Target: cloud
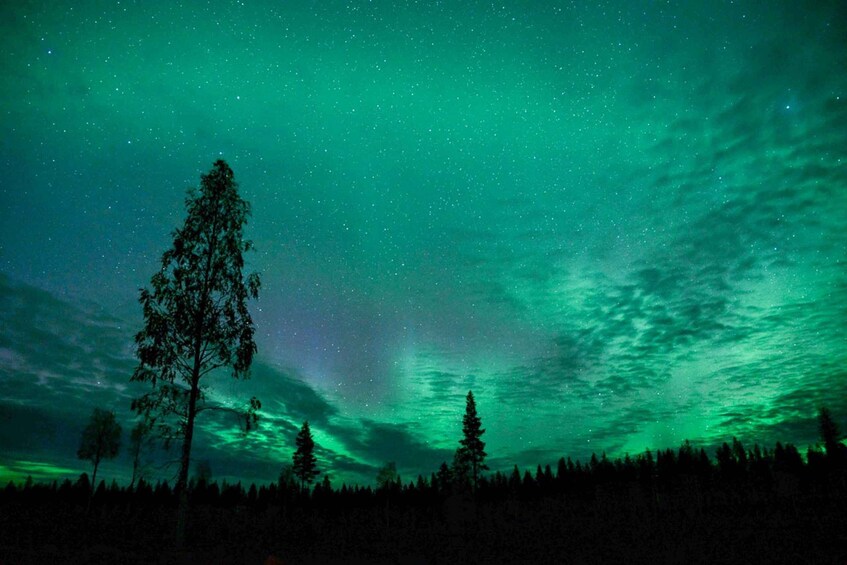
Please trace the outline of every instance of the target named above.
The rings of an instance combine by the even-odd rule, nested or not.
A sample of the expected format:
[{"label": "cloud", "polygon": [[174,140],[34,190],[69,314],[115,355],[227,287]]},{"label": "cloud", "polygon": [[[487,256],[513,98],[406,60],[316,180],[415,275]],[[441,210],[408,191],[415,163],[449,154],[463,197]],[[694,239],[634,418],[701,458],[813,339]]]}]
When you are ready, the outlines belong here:
[{"label": "cloud", "polygon": [[10,468],[22,468],[15,461],[38,459],[63,469],[86,469],[88,465],[75,459],[79,438],[94,406],[115,410],[126,431],[130,418],[130,389],[128,380],[134,366],[129,353],[132,340],[125,324],[94,305],[73,305],[46,292],[14,281],[0,273],[0,323],[4,329],[0,336],[0,351],[4,361],[0,366],[0,453],[0,462]]},{"label": "cloud", "polygon": [[338,408],[322,396],[293,369],[283,369],[275,367],[258,359],[251,370],[251,379],[257,386],[269,407],[274,406],[273,412],[283,411],[293,421],[308,421],[316,425],[322,425],[338,414]]},{"label": "cloud", "polygon": [[0,405],[0,443],[3,447],[3,451],[8,454],[14,453],[18,455],[35,452],[40,458],[50,453],[63,454],[72,458],[75,454],[83,424],[74,414],[52,408],[8,403],[3,401]]},{"label": "cloud", "polygon": [[409,423],[383,423],[365,419],[361,421],[361,429],[335,427],[332,432],[352,452],[364,455],[378,467],[387,462],[394,461],[402,472],[418,472],[422,469],[435,469],[444,461],[452,461],[453,450],[435,447],[421,437],[426,433],[420,426]]},{"label": "cloud", "polygon": [[[105,313],[94,305],[78,306],[47,293],[0,276],[0,317],[9,331],[3,332],[0,353],[5,362],[0,367],[0,446],[4,455],[0,462],[14,477],[28,469],[23,462],[38,459],[56,467],[44,476],[64,473],[74,475],[87,469],[87,464],[74,458],[79,437],[93,406],[115,408],[123,426],[125,443],[134,418],[128,408],[132,397],[143,392],[143,387],[127,383],[136,363],[131,354],[131,335],[124,322]],[[314,430],[321,467],[340,481],[370,483],[380,464],[393,459],[405,473],[413,474],[452,458],[452,451],[431,446],[421,438],[426,432],[412,423],[387,423],[368,418],[360,419],[343,415],[337,405],[307,382],[297,370],[281,368],[260,358],[254,363],[249,381],[236,381],[222,372],[210,377],[207,397],[211,405],[234,409],[242,408],[253,394],[263,401],[259,428],[245,435],[238,417],[230,411],[212,410],[199,414],[192,459],[209,461],[215,476],[232,480],[264,481],[276,479],[282,466],[290,461],[294,448],[294,440],[302,422],[308,420]],[[104,467],[106,475],[128,478],[129,461],[125,452]],[[176,446],[168,453],[158,453],[157,473],[172,480],[175,466],[159,468],[160,463],[176,460]]]},{"label": "cloud", "polygon": [[0,314],[5,329],[0,337],[0,349],[9,362],[0,365],[0,399],[14,401],[22,396],[21,392],[32,396],[31,401],[45,407],[50,406],[61,410],[70,396],[85,401],[89,404],[100,402],[101,406],[116,407],[124,403],[129,404],[128,380],[135,366],[131,356],[131,335],[125,323],[92,306],[84,307],[74,306],[36,288],[14,283],[7,277],[0,274],[0,294],[3,298]]}]

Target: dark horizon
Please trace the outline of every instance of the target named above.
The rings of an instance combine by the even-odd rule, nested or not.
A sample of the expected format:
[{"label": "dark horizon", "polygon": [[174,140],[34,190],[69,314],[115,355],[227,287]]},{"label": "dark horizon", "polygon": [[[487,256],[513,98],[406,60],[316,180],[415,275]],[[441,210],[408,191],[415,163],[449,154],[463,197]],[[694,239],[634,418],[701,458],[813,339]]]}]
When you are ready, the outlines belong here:
[{"label": "dark horizon", "polygon": [[[102,485],[94,491],[83,476],[77,483],[8,485],[0,490],[0,524],[8,539],[0,545],[0,559],[19,562],[209,563],[444,563],[620,563],[694,562],[841,563],[847,553],[843,528],[847,487],[847,447],[835,439],[841,434],[822,411],[820,421],[825,450],[812,450],[805,462],[798,451],[778,444],[773,451],[739,444],[724,445],[713,461],[692,446],[624,460],[593,459],[586,466],[563,460],[554,469],[496,474],[476,483],[458,467],[441,469],[431,477],[401,483],[389,466],[382,474],[378,488],[336,488],[317,480],[313,489],[304,489],[294,477],[267,485],[223,484],[202,479],[188,483],[186,494],[190,507],[185,544],[174,530],[178,495],[166,484],[137,483],[133,489]],[[464,428],[465,439],[475,436],[473,425]]]}]

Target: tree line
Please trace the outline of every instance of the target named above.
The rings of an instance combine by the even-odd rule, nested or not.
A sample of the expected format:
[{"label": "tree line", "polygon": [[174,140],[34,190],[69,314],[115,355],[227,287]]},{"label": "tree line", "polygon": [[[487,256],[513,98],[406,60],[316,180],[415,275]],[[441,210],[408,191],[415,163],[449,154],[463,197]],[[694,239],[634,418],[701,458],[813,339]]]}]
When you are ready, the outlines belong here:
[{"label": "tree line", "polygon": [[[475,490],[446,463],[427,475],[402,479],[390,463],[381,468],[376,487],[333,483],[325,472],[307,489],[293,473],[282,473],[276,481],[262,484],[216,481],[207,465],[197,465],[184,490],[190,509],[185,541],[194,562],[261,562],[273,554],[285,562],[414,562],[477,562],[481,563],[734,562],[800,563],[805,562],[845,562],[847,547],[842,529],[847,517],[847,466],[840,442],[811,447],[803,453],[791,444],[747,445],[734,438],[711,451],[684,442],[680,447],[612,458],[601,453],[579,461],[563,456],[555,464],[482,473]],[[81,556],[72,562],[169,562],[162,557],[176,545],[174,522],[181,496],[174,482],[138,480],[131,486],[99,479],[95,489],[86,472],[77,481],[10,483],[0,490],[0,560],[7,562],[62,562],[67,555]]]},{"label": "tree line", "polygon": [[[676,450],[668,448],[615,458],[594,454],[585,462],[562,456],[554,466],[538,464],[534,469],[514,467],[511,472],[497,471],[491,474],[473,473],[473,461],[477,462],[478,470],[486,469],[481,420],[476,412],[473,394],[468,392],[464,432],[452,464],[445,462],[428,476],[418,475],[416,479],[404,482],[398,473],[394,462],[387,462],[375,475],[375,487],[343,484],[334,488],[328,474],[324,473],[322,481],[315,482],[320,473],[314,451],[314,444],[308,422],[304,422],[296,438],[296,447],[291,464],[285,465],[276,483],[244,488],[239,483],[218,485],[211,480],[212,472],[208,462],[200,462],[186,489],[206,502],[217,501],[223,492],[231,493],[223,499],[247,502],[275,500],[275,493],[291,491],[306,496],[323,497],[333,493],[360,492],[412,493],[422,491],[444,494],[505,490],[544,496],[564,490],[576,494],[584,487],[589,489],[602,484],[618,484],[633,481],[643,484],[666,484],[680,478],[696,479],[698,484],[731,488],[754,485],[760,488],[785,491],[828,484],[829,480],[847,471],[847,447],[841,441],[843,437],[828,409],[822,408],[817,416],[821,443],[809,447],[802,454],[794,444],[777,442],[773,448],[761,447],[757,443],[750,449],[735,437],[719,446],[711,458],[704,448],[696,448],[687,440]],[[95,483],[100,460],[117,455],[120,439],[120,427],[110,413],[95,408],[90,422],[82,435],[79,457],[93,462],[91,479],[86,472],[73,484],[75,490],[84,489],[87,493],[123,490],[114,480],[109,488],[104,480]],[[126,489],[131,492],[137,482],[139,492],[176,493],[167,481],[158,481],[155,486],[135,476]],[[62,486],[67,492],[72,484],[67,479]],[[15,491],[17,487],[10,481],[6,491]],[[26,489],[34,484],[29,478]],[[239,489],[239,494],[233,494],[232,488]]]}]

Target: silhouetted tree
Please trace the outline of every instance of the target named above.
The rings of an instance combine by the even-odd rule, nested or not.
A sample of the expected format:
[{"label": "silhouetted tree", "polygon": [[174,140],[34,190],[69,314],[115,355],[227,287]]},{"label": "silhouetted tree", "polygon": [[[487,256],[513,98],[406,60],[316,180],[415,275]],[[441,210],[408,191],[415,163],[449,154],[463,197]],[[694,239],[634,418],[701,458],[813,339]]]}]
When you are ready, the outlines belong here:
[{"label": "silhouetted tree", "polygon": [[471,478],[471,468],[469,458],[465,452],[464,448],[460,446],[454,453],[453,461],[450,470],[450,474],[452,481],[452,485],[457,491],[472,485]]},{"label": "silhouetted tree", "polygon": [[460,447],[457,451],[454,466],[463,472],[466,467],[473,490],[477,488],[481,471],[489,469],[484,462],[486,457],[485,444],[480,437],[486,432],[481,427],[481,420],[477,413],[475,400],[472,391],[469,391],[466,398],[466,410],[463,419],[463,437],[460,441]]},{"label": "silhouetted tree", "polygon": [[292,464],[284,464],[281,470],[278,480],[278,485],[280,489],[284,489],[294,484],[295,476]]},{"label": "silhouetted tree", "polygon": [[827,462],[828,463],[826,454],[821,450],[819,446],[808,446],[806,454],[807,470],[813,482],[820,483],[825,483],[828,467]]},{"label": "silhouetted tree", "polygon": [[116,420],[114,412],[95,408],[86,427],[83,431],[77,455],[79,459],[91,461],[94,465],[91,483],[92,489],[96,483],[96,478],[99,465],[103,459],[112,459],[117,456],[120,448],[121,432],[121,426]]},{"label": "silhouetted tree", "polygon": [[799,475],[802,471],[803,467],[803,462],[802,457],[794,444],[786,444],[784,447],[781,442],[777,442],[775,448],[773,456],[774,464],[774,470],[779,472],[788,473],[795,475]]},{"label": "silhouetted tree", "polygon": [[399,489],[400,485],[400,478],[397,472],[395,462],[391,461],[380,468],[377,474],[376,479],[377,489],[385,494],[385,514],[386,528],[390,528],[390,504],[392,492]]},{"label": "silhouetted tree", "polygon": [[847,448],[841,442],[842,436],[829,410],[825,407],[820,407],[818,419],[820,435],[826,452],[827,459],[831,462],[836,463],[840,463],[847,459]]},{"label": "silhouetted tree", "polygon": [[521,484],[521,476],[520,471],[517,465],[515,465],[511,474],[508,483],[511,490],[516,491],[520,488]]},{"label": "silhouetted tree", "polygon": [[656,470],[653,455],[651,450],[647,449],[643,454],[639,454],[636,458],[637,468],[637,472],[639,480],[643,485],[647,486],[653,483]]},{"label": "silhouetted tree", "polygon": [[521,485],[521,489],[523,496],[531,496],[535,494],[536,486],[537,486],[529,470],[527,468],[524,472]]},{"label": "silhouetted tree", "polygon": [[436,487],[442,493],[448,490],[452,481],[452,474],[450,469],[446,462],[442,462],[435,477]]},{"label": "silhouetted tree", "polygon": [[[176,487],[179,498],[177,529],[177,544],[183,545],[188,500],[186,491],[196,416],[205,409],[235,410],[205,403],[207,387],[200,385],[218,369],[231,368],[233,378],[246,379],[256,350],[253,322],[246,306],[247,298],[257,298],[261,280],[256,273],[243,277],[244,253],[252,248],[252,242],[243,240],[243,228],[250,213],[249,204],[240,197],[232,170],[223,160],[217,160],[208,174],[202,175],[200,189],[189,189],[186,201],[187,215],[183,227],[174,231],[172,247],[163,254],[160,269],[151,279],[152,290],[141,288],[139,300],[143,308],[144,327],[135,337],[139,362],[131,380],[149,383],[153,390],[133,401],[132,408],[154,425],[168,446],[174,439],[182,443]],[[255,396],[240,415],[244,417],[247,429],[256,423],[256,411],[261,407]]]},{"label": "silhouetted tree", "polygon": [[398,485],[400,481],[396,468],[396,464],[392,461],[387,463],[379,469],[376,478],[376,484],[378,489],[390,489]]},{"label": "silhouetted tree", "polygon": [[560,457],[557,463],[557,468],[556,479],[560,484],[564,482],[568,471],[566,461],[564,457]]},{"label": "silhouetted tree", "polygon": [[731,447],[724,441],[716,451],[716,459],[720,473],[726,478],[732,477],[735,473],[736,462]]},{"label": "silhouetted tree", "polygon": [[745,449],[742,443],[736,437],[732,437],[732,447],[725,442],[717,449],[716,454],[718,469],[724,480],[733,481],[741,480],[746,476],[748,464],[748,457]]},{"label": "silhouetted tree", "polygon": [[735,437],[733,437],[733,442],[732,446],[733,454],[737,462],[740,474],[744,474],[747,472],[748,464],[748,457],[747,452],[742,442]]},{"label": "silhouetted tree", "polygon": [[551,467],[547,464],[544,469],[542,477],[543,477],[542,481],[545,488],[551,488],[553,484],[554,480]]},{"label": "silhouetted tree", "polygon": [[295,476],[301,481],[301,488],[311,483],[320,472],[316,465],[317,461],[314,452],[314,443],[308,422],[306,420],[296,438],[296,450],[293,456],[293,464],[292,468]]},{"label": "silhouetted tree", "polygon": [[678,473],[683,474],[694,474],[696,462],[694,450],[689,440],[687,438],[680,447],[677,453],[677,460],[676,464]]},{"label": "silhouetted tree", "polygon": [[145,454],[150,446],[150,428],[147,422],[142,420],[135,425],[130,434],[130,454],[133,462],[131,482],[128,488],[132,489],[138,479],[143,477],[146,465],[145,460]]},{"label": "silhouetted tree", "polygon": [[197,462],[195,466],[195,478],[198,486],[202,485],[205,486],[212,482],[212,470],[210,462],[205,459]]},{"label": "silhouetted tree", "polygon": [[[78,478],[74,486],[74,487],[77,492],[84,492],[86,497],[90,499],[91,495],[92,496],[94,485],[90,480],[87,473],[82,473]],[[28,479],[28,482],[31,486],[31,475]]]}]

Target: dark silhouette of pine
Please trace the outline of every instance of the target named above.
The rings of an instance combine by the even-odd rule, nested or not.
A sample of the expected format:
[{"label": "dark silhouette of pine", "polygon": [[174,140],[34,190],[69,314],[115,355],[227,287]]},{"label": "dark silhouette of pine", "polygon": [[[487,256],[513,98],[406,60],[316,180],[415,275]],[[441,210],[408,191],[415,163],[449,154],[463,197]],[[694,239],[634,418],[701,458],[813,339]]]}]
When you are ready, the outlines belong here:
[{"label": "dark silhouette of pine", "polygon": [[484,462],[487,454],[484,449],[486,444],[480,438],[486,432],[481,426],[481,420],[477,413],[476,404],[472,391],[469,391],[466,398],[466,410],[463,419],[463,437],[460,441],[460,447],[456,453],[454,467],[455,471],[463,472],[467,469],[472,488],[476,490],[479,484],[480,472],[489,468]]},{"label": "dark silhouette of pine", "polygon": [[253,322],[246,306],[247,298],[257,298],[260,282],[258,274],[242,275],[244,264],[243,254],[252,248],[252,242],[243,239],[243,229],[250,213],[249,204],[240,197],[232,169],[222,160],[217,160],[208,174],[202,175],[199,189],[189,189],[186,199],[187,216],[182,227],[174,231],[172,247],[162,255],[161,267],[151,279],[152,289],[141,289],[139,300],[143,308],[144,327],[135,337],[139,362],[131,380],[150,384],[153,390],[132,402],[132,408],[152,424],[168,446],[174,440],[182,442],[176,486],[179,502],[177,525],[177,545],[183,545],[188,501],[186,494],[196,416],[206,409],[230,410],[243,417],[248,431],[256,422],[256,411],[261,407],[255,396],[243,411],[206,404],[206,381],[216,370],[229,368],[234,379],[246,379],[256,350]]},{"label": "dark silhouette of pine", "polygon": [[453,461],[450,468],[450,475],[452,480],[452,484],[459,490],[472,484],[470,459],[462,446],[455,450]]},{"label": "dark silhouette of pine", "polygon": [[833,419],[829,409],[825,407],[821,407],[819,411],[818,421],[821,439],[828,456],[835,456],[840,450],[842,446],[840,442],[842,437],[837,425]]},{"label": "dark silhouette of pine", "polygon": [[321,473],[317,468],[317,462],[314,452],[314,443],[308,422],[305,420],[296,438],[296,450],[293,456],[293,464],[292,469],[295,476],[300,480],[302,488],[313,482],[315,477]]},{"label": "dark silhouette of pine", "polygon": [[433,484],[440,490],[444,491],[449,488],[453,477],[452,473],[446,462],[442,462],[437,472],[434,476]]}]

